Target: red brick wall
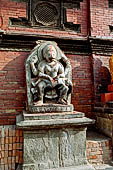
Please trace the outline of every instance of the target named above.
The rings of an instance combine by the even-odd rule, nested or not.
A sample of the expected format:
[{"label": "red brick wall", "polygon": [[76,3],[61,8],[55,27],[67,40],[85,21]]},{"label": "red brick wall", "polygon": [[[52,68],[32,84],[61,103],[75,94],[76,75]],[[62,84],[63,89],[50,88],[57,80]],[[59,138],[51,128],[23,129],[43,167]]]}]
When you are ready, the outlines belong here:
[{"label": "red brick wall", "polygon": [[[100,134],[97,135],[97,134],[93,132],[94,133],[90,132],[92,133],[88,136],[87,135],[86,146],[86,151],[87,159],[90,164],[96,165],[109,164],[112,160],[112,143],[111,139]],[[106,167],[105,169],[107,169]]]},{"label": "red brick wall", "polygon": [[0,51],[0,125],[7,124],[15,124],[15,115],[22,112],[22,111],[25,107],[26,96],[25,93],[25,76],[24,61],[27,55],[27,53],[21,52],[14,52],[4,51]]},{"label": "red brick wall", "polygon": [[75,110],[80,111],[86,113],[86,117],[87,116],[91,117],[91,113],[93,98],[93,90],[92,67],[92,58],[91,56],[77,55],[69,55],[70,61],[71,61],[72,69],[73,88],[72,97],[72,103],[74,104],[75,108]]},{"label": "red brick wall", "polygon": [[91,36],[112,36],[112,34],[110,34],[109,25],[112,25],[113,23],[112,24],[113,20],[113,9],[108,7],[108,0],[91,0],[90,3],[91,6],[90,7],[91,15],[90,13],[91,17]]},{"label": "red brick wall", "polygon": [[75,24],[81,24],[81,34],[83,35],[87,35],[87,0],[82,0],[84,1],[80,3],[80,9],[75,9],[77,8],[73,9],[67,9],[67,22],[73,22]]},{"label": "red brick wall", "polygon": [[26,3],[21,2],[21,3],[15,1],[7,0],[1,0],[1,7],[0,21],[1,29],[7,31],[7,32],[11,31],[15,32],[19,32],[37,34],[37,33],[43,35],[50,35],[64,37],[71,37],[80,35],[86,36],[87,34],[87,0],[83,0],[80,5],[80,9],[75,9],[77,8],[67,10],[67,19],[69,22],[73,22],[75,24],[81,24],[81,33],[77,33],[73,31],[62,31],[58,30],[54,31],[51,29],[52,30],[42,29],[36,29],[21,27],[9,26],[9,17],[17,18],[20,17],[26,17]]},{"label": "red brick wall", "polygon": [[1,3],[0,7],[1,5],[0,9],[1,7],[1,23],[2,21],[1,25],[1,29],[6,30],[8,29],[9,21],[9,17],[17,18],[20,17],[26,17],[26,4],[24,3],[15,2],[10,0],[1,0],[0,4]]},{"label": "red brick wall", "polygon": [[8,126],[4,126],[6,127],[0,126],[0,169],[3,170],[7,169],[8,170],[13,170],[17,169],[18,165],[23,163],[23,134],[22,130],[18,130],[14,128],[16,127]]}]

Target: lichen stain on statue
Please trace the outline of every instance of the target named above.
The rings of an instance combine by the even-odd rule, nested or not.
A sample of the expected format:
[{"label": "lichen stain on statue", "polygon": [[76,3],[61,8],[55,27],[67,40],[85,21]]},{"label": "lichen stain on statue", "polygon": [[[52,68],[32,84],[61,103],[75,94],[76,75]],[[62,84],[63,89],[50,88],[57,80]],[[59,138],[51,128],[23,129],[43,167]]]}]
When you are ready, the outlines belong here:
[{"label": "lichen stain on statue", "polygon": [[113,84],[113,55],[112,55],[109,60],[109,64],[111,77],[111,84]]},{"label": "lichen stain on statue", "polygon": [[70,103],[70,96],[72,89],[72,83],[71,79],[72,75],[71,67],[70,63],[68,59],[60,49],[55,42],[47,41],[38,41],[36,46],[31,52],[26,61],[26,76],[27,90],[27,94],[28,106],[41,106],[47,104],[54,104],[69,105]]}]

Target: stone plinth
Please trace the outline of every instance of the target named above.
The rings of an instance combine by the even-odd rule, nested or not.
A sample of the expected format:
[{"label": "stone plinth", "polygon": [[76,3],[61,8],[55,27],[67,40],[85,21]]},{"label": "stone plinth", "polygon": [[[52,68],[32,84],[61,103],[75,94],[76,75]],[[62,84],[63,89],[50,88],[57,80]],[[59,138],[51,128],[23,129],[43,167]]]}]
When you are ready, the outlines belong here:
[{"label": "stone plinth", "polygon": [[24,137],[24,159],[23,170],[31,170],[29,169],[36,170],[75,170],[77,167],[77,170],[92,170],[93,168],[87,164],[86,153],[86,128],[88,124],[94,123],[94,121],[85,117],[83,113],[76,112],[72,113],[69,112],[65,113],[56,113],[36,114],[32,114],[24,112],[23,117],[19,116],[17,116],[17,127],[21,129],[23,129]]},{"label": "stone plinth", "polygon": [[38,105],[38,107],[36,106],[31,105],[33,106],[29,106],[29,112],[34,113],[52,113],[50,112],[55,113],[59,112],[57,113],[66,112],[73,112],[73,105],[71,104],[67,105],[55,104],[45,104],[41,105]]}]

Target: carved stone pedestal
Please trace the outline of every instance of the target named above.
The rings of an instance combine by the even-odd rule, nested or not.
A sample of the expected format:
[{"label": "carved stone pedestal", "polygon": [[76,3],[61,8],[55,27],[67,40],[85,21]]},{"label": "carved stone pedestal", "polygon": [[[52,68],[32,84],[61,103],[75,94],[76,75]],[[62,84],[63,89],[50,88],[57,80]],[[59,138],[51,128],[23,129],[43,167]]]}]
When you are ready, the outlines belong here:
[{"label": "carved stone pedestal", "polygon": [[86,129],[87,125],[93,123],[93,120],[86,118],[83,113],[76,112],[72,113],[66,112],[68,113],[56,113],[36,114],[32,114],[25,112],[24,111],[23,117],[19,116],[17,116],[17,127],[21,129],[23,129],[24,137],[24,159],[23,170],[93,170],[92,166],[88,165],[86,157]]},{"label": "carved stone pedestal", "polygon": [[69,112],[73,112],[73,105],[71,104],[66,105],[58,104],[50,104],[46,103],[48,104],[38,105],[38,107],[33,105],[31,106],[29,106],[29,112],[32,113],[39,113],[37,114],[42,113],[58,113],[67,112],[65,113]]}]

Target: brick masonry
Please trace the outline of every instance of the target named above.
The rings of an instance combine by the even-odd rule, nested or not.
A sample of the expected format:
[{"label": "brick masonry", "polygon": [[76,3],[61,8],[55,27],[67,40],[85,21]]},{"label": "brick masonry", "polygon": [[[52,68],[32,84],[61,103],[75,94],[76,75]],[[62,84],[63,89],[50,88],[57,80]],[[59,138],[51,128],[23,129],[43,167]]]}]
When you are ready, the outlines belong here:
[{"label": "brick masonry", "polygon": [[91,19],[91,36],[98,36],[103,37],[101,36],[105,37],[110,36],[112,37],[113,35],[110,31],[109,25],[112,25],[112,21],[113,13],[112,14],[113,8],[109,8],[109,1],[107,0],[91,0],[90,3]]},{"label": "brick masonry", "polygon": [[23,134],[22,130],[18,130],[14,127],[16,126],[0,126],[0,152],[1,150],[0,155],[0,169],[3,170],[14,170],[20,165],[23,163]]},{"label": "brick masonry", "polygon": [[86,147],[87,149],[87,158],[89,163],[94,165],[98,165],[110,163],[112,160],[112,144],[111,139],[100,134],[98,136],[98,134],[94,132],[90,132],[87,137]]},{"label": "brick masonry", "polygon": [[92,68],[91,66],[92,60],[91,56],[69,55],[68,56],[69,60],[70,59],[72,67],[72,71],[73,75],[72,74],[73,84],[72,101],[75,107],[75,110],[78,110],[87,114],[87,116],[91,117],[92,102],[93,98],[93,87],[92,74],[91,70]]},{"label": "brick masonry", "polygon": [[25,109],[26,96],[25,85],[25,73],[24,62],[27,54],[23,52],[9,52],[1,51],[0,54],[0,94],[0,125],[2,125],[6,124],[6,125],[10,124],[15,124],[15,116],[20,113],[21,113],[23,109]]},{"label": "brick masonry", "polygon": [[13,17],[14,18],[24,17],[25,18],[27,17],[26,8],[26,3],[24,2],[18,2],[18,0],[13,1],[9,0],[1,0],[1,8],[0,21],[1,29],[7,32],[28,32],[33,34],[37,33],[41,35],[53,35],[62,37],[67,36],[67,37],[71,37],[75,36],[80,35],[86,36],[87,34],[87,0],[84,0],[84,1],[80,3],[80,9],[71,9],[67,10],[66,14],[68,18],[67,19],[68,22],[71,22],[75,24],[81,24],[81,33],[77,33],[73,31],[63,31],[57,30],[57,31],[50,29],[52,30],[44,29],[34,29],[20,26],[10,26],[9,19],[9,18]]}]

